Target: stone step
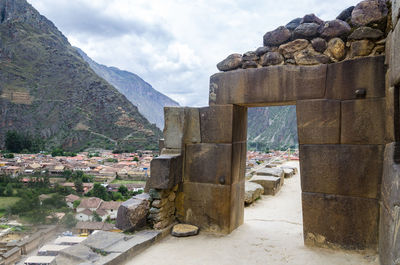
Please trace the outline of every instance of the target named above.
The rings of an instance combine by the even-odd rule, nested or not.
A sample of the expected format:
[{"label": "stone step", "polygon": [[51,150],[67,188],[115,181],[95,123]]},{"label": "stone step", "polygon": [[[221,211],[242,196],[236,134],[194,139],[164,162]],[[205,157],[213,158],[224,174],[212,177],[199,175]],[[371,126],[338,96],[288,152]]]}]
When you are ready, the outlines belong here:
[{"label": "stone step", "polygon": [[264,189],[262,185],[255,183],[257,182],[252,182],[246,181],[245,184],[245,200],[244,198],[245,204],[247,204],[248,205],[252,203],[256,200],[263,194],[264,194]]},{"label": "stone step", "polygon": [[284,183],[284,171],[280,168],[277,167],[273,168],[263,168],[256,171],[256,175],[263,176],[272,176],[280,178],[280,185],[281,187]]},{"label": "stone step", "polygon": [[281,179],[283,178],[272,176],[271,176],[258,175],[254,176],[248,181],[253,182],[259,184],[264,188],[264,195],[275,195],[280,189],[282,185],[281,184]]}]

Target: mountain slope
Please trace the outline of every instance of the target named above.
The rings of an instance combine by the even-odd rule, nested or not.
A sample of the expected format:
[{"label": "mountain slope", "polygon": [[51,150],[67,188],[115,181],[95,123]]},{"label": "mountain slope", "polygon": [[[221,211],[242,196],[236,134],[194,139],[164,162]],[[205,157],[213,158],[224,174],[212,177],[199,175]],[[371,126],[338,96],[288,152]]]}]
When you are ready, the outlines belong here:
[{"label": "mountain slope", "polygon": [[113,87],[94,72],[51,21],[42,16],[29,4],[24,0],[0,0],[0,146],[4,144],[4,136],[7,131],[14,130],[40,136],[47,140],[47,147],[62,146],[66,149],[76,150],[91,146],[98,147],[114,148],[118,145],[133,148],[156,148],[158,139],[161,135],[161,131],[147,121],[129,101]]},{"label": "mountain slope", "polygon": [[297,129],[296,110],[295,106],[282,106],[280,107],[264,107],[248,108],[248,143],[249,149],[263,150],[268,149],[279,149],[283,148],[298,147]]},{"label": "mountain slope", "polygon": [[163,110],[164,106],[179,106],[179,104],[163,94],[154,89],[152,86],[135,74],[130,72],[121,70],[115,67],[109,67],[97,63],[87,56],[83,51],[78,48],[76,48],[83,58],[99,76],[103,78],[115,87],[131,101],[134,105],[138,107],[140,113],[144,116],[151,122],[156,124],[161,130],[164,126],[164,112]]}]

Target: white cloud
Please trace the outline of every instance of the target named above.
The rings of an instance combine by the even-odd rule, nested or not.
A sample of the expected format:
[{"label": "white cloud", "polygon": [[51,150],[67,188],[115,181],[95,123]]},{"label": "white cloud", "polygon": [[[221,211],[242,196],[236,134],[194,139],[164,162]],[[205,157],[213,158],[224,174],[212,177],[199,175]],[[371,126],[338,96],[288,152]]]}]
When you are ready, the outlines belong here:
[{"label": "white cloud", "polygon": [[121,68],[136,73],[158,90],[176,100],[182,105],[203,106],[208,104],[208,84],[210,75],[217,72],[215,65],[228,55],[235,52],[242,53],[253,50],[262,45],[262,38],[265,33],[287,23],[294,18],[314,13],[325,20],[333,19],[344,9],[359,2],[354,0],[325,1],[317,0],[284,0],[280,1],[264,0],[195,0],[191,1],[177,0],[58,0],[27,0],[40,12],[54,22],[67,37],[71,43],[85,51],[91,58],[100,63]]}]

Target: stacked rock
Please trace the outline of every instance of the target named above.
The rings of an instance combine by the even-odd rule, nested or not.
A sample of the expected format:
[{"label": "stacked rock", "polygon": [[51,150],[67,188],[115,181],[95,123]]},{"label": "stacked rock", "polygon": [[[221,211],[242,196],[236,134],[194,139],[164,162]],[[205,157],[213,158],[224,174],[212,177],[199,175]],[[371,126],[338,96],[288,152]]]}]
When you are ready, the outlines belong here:
[{"label": "stacked rock", "polygon": [[255,51],[250,51],[243,54],[234,54],[230,55],[224,60],[217,64],[217,68],[221,71],[229,71],[242,68],[245,69],[287,64],[298,65],[312,65],[332,63],[354,58],[384,54],[385,50],[385,41],[387,28],[391,28],[387,25],[387,16],[390,12],[385,0],[364,0],[354,7],[350,7],[341,12],[335,20],[328,21],[324,21],[313,14],[306,15],[302,18],[297,18],[291,21],[285,26],[281,26],[272,31],[266,33],[263,38],[263,42],[264,46],[259,48]]},{"label": "stacked rock", "polygon": [[177,184],[175,187],[169,190],[149,189],[149,195],[151,196],[152,200],[148,216],[147,217],[148,222],[152,225],[154,229],[161,229],[165,228],[171,224],[175,221],[175,209],[176,211],[175,205],[176,191],[179,189]]}]

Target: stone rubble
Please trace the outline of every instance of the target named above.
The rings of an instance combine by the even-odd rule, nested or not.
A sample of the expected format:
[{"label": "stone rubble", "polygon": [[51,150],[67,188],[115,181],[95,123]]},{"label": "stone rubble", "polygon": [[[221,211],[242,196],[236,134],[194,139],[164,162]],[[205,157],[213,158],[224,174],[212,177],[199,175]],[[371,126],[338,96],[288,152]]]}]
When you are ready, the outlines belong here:
[{"label": "stone rubble", "polygon": [[352,6],[344,10],[338,15],[336,19],[329,21],[323,21],[314,14],[308,14],[301,18],[294,19],[284,26],[281,26],[272,31],[266,33],[263,38],[264,47],[260,47],[255,51],[249,51],[244,54],[232,54],[218,64],[217,67],[220,71],[230,71],[238,69],[258,68],[284,64],[301,65],[313,65],[334,63],[355,58],[369,56],[375,56],[385,54],[385,42],[386,34],[384,33],[387,25],[387,17],[389,13],[388,6],[384,0],[365,0],[354,6]]},{"label": "stone rubble", "polygon": [[147,218],[148,223],[155,229],[161,229],[165,228],[171,224],[175,221],[175,213],[176,209],[175,206],[176,192],[178,189],[178,185],[177,185],[171,189],[167,190],[150,189],[149,193],[153,200],[150,207],[149,214]]}]

